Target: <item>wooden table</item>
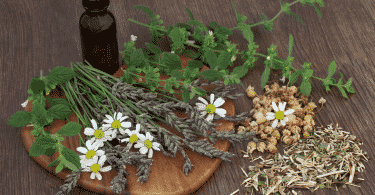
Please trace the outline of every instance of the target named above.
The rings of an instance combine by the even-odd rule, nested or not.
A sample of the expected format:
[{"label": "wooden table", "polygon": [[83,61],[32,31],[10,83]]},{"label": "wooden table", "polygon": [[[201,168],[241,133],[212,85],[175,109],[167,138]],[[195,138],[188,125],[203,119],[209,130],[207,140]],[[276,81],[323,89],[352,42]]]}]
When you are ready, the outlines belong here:
[{"label": "wooden table", "polygon": [[[302,25],[295,17],[283,13],[274,20],[274,29],[272,33],[265,30],[261,24],[252,28],[255,35],[254,40],[259,47],[257,53],[267,54],[267,49],[271,44],[275,44],[280,58],[286,59],[288,52],[288,38],[291,33],[294,38],[293,57],[295,58],[292,66],[299,69],[304,62],[310,62],[315,77],[326,78],[329,63],[336,60],[337,70],[333,78],[340,79],[339,71],[344,74],[344,83],[351,77],[356,93],[345,99],[336,86],[327,94],[320,80],[313,79],[311,96],[316,105],[321,96],[328,101],[316,117],[316,126],[325,126],[337,123],[346,130],[358,136],[364,143],[362,149],[368,152],[368,157],[373,158],[375,117],[375,67],[374,63],[375,57],[375,34],[374,17],[375,3],[370,0],[325,0],[325,8],[320,8],[323,18],[319,18],[313,7],[297,3],[291,6],[291,11],[299,16],[306,25]],[[26,100],[28,96],[26,92],[33,77],[40,75],[40,69],[45,75],[56,66],[70,67],[70,62],[82,61],[78,21],[80,16],[84,11],[80,0],[74,1],[63,0],[57,1],[40,0],[36,1],[22,0],[13,1],[3,1],[0,5],[0,76],[0,114],[1,118],[0,157],[1,176],[0,181],[0,194],[25,195],[49,195],[57,193],[63,181],[51,175],[28,156],[21,139],[20,128],[14,128],[6,124],[12,114],[23,109],[20,104]],[[110,9],[117,19],[119,51],[123,50],[123,43],[129,41],[132,34],[138,37],[135,45],[138,49],[151,40],[151,33],[146,27],[130,22],[128,18],[145,23],[150,21],[147,15],[132,7],[136,5],[145,5],[151,8],[155,14],[159,14],[165,25],[188,22],[189,17],[185,10],[185,6],[189,8],[196,19],[207,25],[213,20],[230,29],[237,26],[236,17],[230,1],[218,0],[163,0],[147,1],[135,0],[131,1],[119,0],[111,0]],[[194,194],[199,195],[227,195],[239,189],[238,195],[246,194],[246,189],[239,184],[245,179],[240,167],[247,171],[247,166],[255,164],[244,158],[241,150],[245,150],[247,143],[239,143],[231,146],[229,151],[238,155],[229,162],[223,161],[217,172]],[[246,23],[259,23],[261,19],[258,14],[263,13],[271,19],[280,11],[280,2],[276,0],[234,0],[238,13],[248,17]],[[366,166],[365,172],[359,174],[365,179],[360,188],[349,186],[345,189],[341,188],[336,192],[328,189],[318,190],[318,194],[341,194],[345,195],[358,194],[375,194],[375,180],[373,176],[375,165],[370,161]],[[263,57],[259,57],[254,69],[241,79],[244,86],[252,85],[260,96],[264,93],[260,87],[260,77],[264,70]],[[251,99],[245,95],[235,101],[237,114],[250,110],[253,105]],[[238,45],[239,51],[247,49],[246,41],[242,37],[239,30],[234,30],[232,38]],[[271,71],[271,79],[281,84],[281,71]],[[97,194],[85,189],[77,188],[71,194]],[[238,93],[245,93],[240,85],[235,84]],[[164,51],[170,51],[170,47],[165,46]],[[300,86],[300,78],[294,85]],[[300,194],[311,194],[308,190]],[[284,0],[292,4],[293,0]],[[239,61],[234,65],[242,65]],[[255,152],[253,156],[260,155]]]}]

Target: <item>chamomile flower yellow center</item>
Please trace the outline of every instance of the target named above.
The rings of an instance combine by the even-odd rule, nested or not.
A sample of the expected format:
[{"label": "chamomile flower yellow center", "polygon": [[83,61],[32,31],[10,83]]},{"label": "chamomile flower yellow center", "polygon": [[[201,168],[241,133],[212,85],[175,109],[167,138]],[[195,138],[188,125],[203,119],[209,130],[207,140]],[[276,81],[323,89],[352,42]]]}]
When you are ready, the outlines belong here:
[{"label": "chamomile flower yellow center", "polygon": [[148,148],[152,148],[152,142],[148,140],[147,139],[144,143],[144,145]]},{"label": "chamomile flower yellow center", "polygon": [[113,123],[112,121],[112,128],[116,129],[120,128],[121,124],[121,122],[117,120],[116,119]]},{"label": "chamomile flower yellow center", "polygon": [[104,134],[102,130],[96,130],[94,134],[95,138],[97,139],[101,139],[102,138]]},{"label": "chamomile flower yellow center", "polygon": [[138,136],[136,135],[132,135],[129,140],[130,143],[134,143],[138,140]]},{"label": "chamomile flower yellow center", "polygon": [[208,104],[206,107],[206,110],[208,114],[213,114],[215,112],[215,108],[212,104]]},{"label": "chamomile flower yellow center", "polygon": [[100,165],[98,164],[93,164],[90,168],[92,171],[93,172],[97,173],[97,171],[98,173],[100,169]]},{"label": "chamomile flower yellow center", "polygon": [[88,159],[92,159],[92,157],[96,155],[96,152],[93,150],[89,150],[86,154],[86,158]]},{"label": "chamomile flower yellow center", "polygon": [[277,111],[275,115],[276,119],[279,119],[280,120],[284,118],[284,112],[280,111],[278,111],[278,113]]}]

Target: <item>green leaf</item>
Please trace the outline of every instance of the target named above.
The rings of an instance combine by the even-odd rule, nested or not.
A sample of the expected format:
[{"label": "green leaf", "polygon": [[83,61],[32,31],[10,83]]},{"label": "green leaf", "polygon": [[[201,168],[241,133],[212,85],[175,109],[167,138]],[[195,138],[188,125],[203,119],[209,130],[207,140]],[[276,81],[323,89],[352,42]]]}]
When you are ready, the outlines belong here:
[{"label": "green leaf", "polygon": [[315,0],[316,4],[317,2],[320,7],[324,7],[325,5],[323,1],[324,0]]},{"label": "green leaf", "polygon": [[62,162],[57,166],[55,172],[56,170],[56,174],[60,172],[61,172],[61,170],[65,167],[63,165],[65,164]]},{"label": "green leaf", "polygon": [[66,67],[64,67],[58,66],[51,70],[51,71],[47,76],[48,83],[49,82],[57,85],[59,84],[63,84],[68,81],[72,79],[74,77],[78,75],[71,69]]},{"label": "green leaf", "polygon": [[187,30],[190,30],[192,27],[186,24],[182,23],[177,23],[175,26],[175,27],[184,28]]},{"label": "green leaf", "polygon": [[232,72],[233,74],[237,74],[239,78],[241,78],[246,75],[249,69],[250,68],[245,67],[245,64],[234,68]]},{"label": "green leaf", "polygon": [[293,73],[292,74],[290,79],[290,83],[289,86],[291,86],[297,81],[298,77],[302,74],[304,70],[302,69],[300,70],[298,70]]},{"label": "green leaf", "polygon": [[348,98],[348,97],[344,89],[342,88],[344,87],[338,86],[337,86],[342,94],[347,100]]},{"label": "green leaf", "polygon": [[162,54],[162,58],[160,61],[160,62],[159,66],[165,70],[168,74],[174,70],[182,70],[181,60],[180,59],[178,55],[167,52],[163,52]]},{"label": "green leaf", "polygon": [[58,157],[58,158],[54,160],[54,161],[47,165],[47,167],[50,167],[54,166],[62,160]]},{"label": "green leaf", "polygon": [[316,5],[313,5],[317,13],[320,18],[321,19],[322,19],[322,15],[319,9]]},{"label": "green leaf", "polygon": [[189,16],[191,20],[195,20],[190,10],[189,10],[186,6],[185,9]]},{"label": "green leaf", "polygon": [[137,50],[130,55],[130,62],[128,66],[128,67],[132,66],[130,67],[141,67],[144,63],[144,59],[145,59],[142,49],[139,49]]},{"label": "green leaf", "polygon": [[268,30],[272,32],[273,28],[274,30],[273,26],[273,22],[270,21],[263,13],[259,13],[259,14],[262,19],[263,24],[262,22],[262,24],[264,28],[264,29]]},{"label": "green leaf", "polygon": [[[190,94],[190,100],[194,98],[195,96],[196,95],[194,90],[192,90]],[[193,86],[192,89],[194,89]]]},{"label": "green leaf", "polygon": [[347,86],[346,88],[347,92],[352,93],[352,94],[355,93],[354,88],[351,86]]},{"label": "green leaf", "polygon": [[52,148],[50,147],[55,147],[57,142],[56,140],[49,136],[43,136],[45,137],[40,137],[35,140],[35,144],[36,144],[44,148],[45,149]]},{"label": "green leaf", "polygon": [[327,78],[329,78],[333,76],[336,71],[336,66],[337,68],[335,61],[335,60],[331,62],[328,69],[328,74]]},{"label": "green leaf", "polygon": [[340,71],[339,73],[341,78],[339,79],[337,84],[341,85],[343,82],[342,77],[343,79],[343,75]]},{"label": "green leaf", "polygon": [[186,104],[189,100],[189,92],[184,86],[182,96],[183,98],[183,100]]},{"label": "green leaf", "polygon": [[51,148],[47,148],[44,153],[45,155],[50,156],[51,156],[55,153],[56,149],[55,147],[49,147]]},{"label": "green leaf", "polygon": [[310,96],[311,90],[311,84],[309,80],[303,80],[301,84],[300,89],[301,93],[307,97],[309,94]]},{"label": "green leaf", "polygon": [[58,104],[51,107],[47,112],[48,115],[53,117],[53,118],[61,120],[69,118],[70,114],[71,116],[72,110],[67,106],[62,104]]},{"label": "green leaf", "polygon": [[79,170],[74,164],[68,161],[65,161],[64,164],[66,167],[73,171],[78,172]]},{"label": "green leaf", "polygon": [[29,112],[23,111],[19,111],[17,112],[11,116],[7,124],[11,125],[13,127],[22,127],[26,125],[30,122],[32,118],[32,114]]},{"label": "green leaf", "polygon": [[293,37],[290,33],[289,40],[289,49],[288,47],[289,51],[289,55],[290,57],[293,49]]},{"label": "green leaf", "polygon": [[200,27],[201,28],[207,32],[208,31],[206,26],[204,24],[197,20],[191,20],[186,23],[189,24]]},{"label": "green leaf", "polygon": [[42,93],[45,89],[45,83],[37,77],[33,77],[35,78],[32,78],[30,85],[30,87],[33,92],[33,94],[37,95],[38,94]]},{"label": "green leaf", "polygon": [[76,122],[69,121],[69,122],[62,127],[57,133],[57,134],[62,135],[69,136],[73,136],[79,133],[80,133],[82,126],[82,125]]},{"label": "green leaf", "polygon": [[218,57],[216,55],[213,51],[209,50],[209,51],[205,53],[206,60],[208,64],[209,64],[212,69],[216,68],[217,64],[216,62]]},{"label": "green leaf", "polygon": [[197,68],[200,69],[203,67],[203,62],[198,60],[191,60],[187,61],[187,67],[189,67],[193,69]]},{"label": "green leaf", "polygon": [[217,80],[222,76],[220,72],[216,70],[210,69],[208,70],[206,70],[200,73],[201,76],[205,78],[203,79],[208,79],[210,81],[215,81]]},{"label": "green leaf", "polygon": [[238,21],[238,14],[235,7],[235,4],[232,2],[233,7],[236,15]]},{"label": "green leaf", "polygon": [[312,69],[308,69],[304,71],[303,76],[305,79],[310,78],[313,74],[313,70]]},{"label": "green leaf", "polygon": [[77,168],[80,167],[81,167],[80,159],[77,153],[70,149],[64,147],[62,151],[63,156],[67,159],[66,160],[74,164]]},{"label": "green leaf", "polygon": [[[39,145],[35,142],[34,142],[30,149],[29,154],[29,156],[39,156],[43,154],[44,154],[45,150],[43,147]],[[38,137],[37,139],[39,139]]]},{"label": "green leaf", "polygon": [[154,54],[159,57],[161,52],[161,49],[155,45],[153,44],[147,43],[145,44],[147,48],[149,48],[150,51]]},{"label": "green leaf", "polygon": [[266,66],[264,71],[261,77],[261,88],[264,89],[264,86],[265,88],[267,82],[268,82],[270,74],[270,67],[268,66]]},{"label": "green leaf", "polygon": [[232,56],[231,53],[225,51],[221,53],[216,61],[217,66],[219,70],[221,70],[225,69],[230,65],[230,61]]},{"label": "green leaf", "polygon": [[152,10],[148,7],[143,5],[137,5],[135,6],[134,7],[134,8],[144,12],[144,13],[148,14],[151,19],[153,19],[153,15],[154,15]]},{"label": "green leaf", "polygon": [[201,97],[205,96],[207,93],[204,89],[194,87],[193,90],[195,93]]},{"label": "green leaf", "polygon": [[179,71],[175,70],[171,72],[171,76],[176,78],[176,80],[181,80],[179,79],[183,78],[183,73]]},{"label": "green leaf", "polygon": [[251,28],[250,25],[247,25],[243,23],[240,23],[238,26],[238,28],[241,32],[242,36],[250,43],[250,42],[254,42],[253,41],[254,36],[252,30],[251,32]]},{"label": "green leaf", "polygon": [[290,12],[286,14],[291,15],[292,15],[296,17],[296,19],[302,23],[304,25],[305,25],[303,21],[299,18],[300,17],[295,14],[291,12]]}]

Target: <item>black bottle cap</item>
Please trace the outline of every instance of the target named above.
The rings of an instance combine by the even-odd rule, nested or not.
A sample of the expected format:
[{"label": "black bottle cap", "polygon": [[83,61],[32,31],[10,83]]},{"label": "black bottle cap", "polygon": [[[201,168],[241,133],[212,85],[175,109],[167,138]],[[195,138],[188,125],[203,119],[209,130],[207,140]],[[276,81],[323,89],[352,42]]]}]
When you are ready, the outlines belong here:
[{"label": "black bottle cap", "polygon": [[82,4],[85,9],[91,12],[99,12],[104,10],[107,9],[110,3],[110,1],[108,0],[82,0]]}]

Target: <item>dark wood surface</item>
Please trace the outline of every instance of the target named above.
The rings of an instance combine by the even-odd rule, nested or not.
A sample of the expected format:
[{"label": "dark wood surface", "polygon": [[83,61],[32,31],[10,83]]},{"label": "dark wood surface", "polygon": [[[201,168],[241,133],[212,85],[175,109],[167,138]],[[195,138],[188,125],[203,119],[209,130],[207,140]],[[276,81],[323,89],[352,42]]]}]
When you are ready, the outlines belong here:
[{"label": "dark wood surface", "polygon": [[[288,54],[288,38],[291,33],[294,38],[294,46],[292,55],[295,59],[292,66],[299,69],[304,62],[310,62],[315,77],[326,78],[329,64],[335,59],[337,66],[337,70],[333,78],[340,79],[338,72],[344,73],[344,83],[351,77],[356,93],[345,99],[335,86],[327,95],[320,80],[313,79],[311,96],[316,105],[321,96],[328,101],[316,117],[316,126],[325,126],[337,123],[346,130],[358,136],[364,143],[361,148],[368,153],[369,158],[373,158],[375,117],[375,93],[374,89],[375,67],[374,63],[375,59],[374,43],[375,39],[375,3],[371,0],[325,0],[325,8],[320,8],[323,18],[319,18],[313,7],[298,3],[291,6],[291,11],[299,16],[304,22],[304,26],[293,17],[282,13],[274,21],[274,29],[272,33],[265,30],[261,24],[252,28],[258,48],[257,53],[267,54],[267,49],[272,43],[276,45],[279,56],[284,60]],[[50,174],[29,157],[21,139],[21,128],[14,128],[7,124],[11,115],[23,109],[20,104],[29,97],[26,92],[33,77],[40,75],[40,69],[46,75],[49,69],[59,66],[70,67],[70,62],[82,61],[78,21],[84,10],[80,1],[13,0],[0,2],[0,91],[0,105],[1,127],[0,146],[0,194],[21,195],[49,195],[57,193],[63,181]],[[129,42],[131,33],[138,37],[135,46],[140,48],[151,39],[151,34],[146,27],[130,22],[128,17],[146,24],[149,20],[147,15],[133,8],[134,5],[145,5],[161,16],[165,26],[177,23],[186,23],[189,19],[185,6],[191,10],[195,18],[207,25],[213,20],[230,29],[237,26],[235,13],[229,0],[157,0],[153,1],[141,0],[112,0],[110,10],[115,15],[117,22],[119,50],[123,50],[123,42]],[[239,184],[245,179],[240,167],[247,171],[247,166],[252,165],[239,150],[245,150],[247,142],[232,145],[229,151],[238,155],[229,162],[223,161],[219,169],[195,195],[227,195],[239,189],[238,195],[246,194],[246,189]],[[280,2],[276,0],[233,0],[239,13],[248,17],[246,23],[257,23],[261,21],[258,13],[263,13],[271,19],[280,11]],[[358,194],[375,194],[375,166],[371,160],[363,165],[367,166],[364,172],[360,173],[360,177],[365,179],[359,187],[349,186],[336,192],[328,189],[318,190],[314,194],[341,194],[345,195]],[[264,93],[260,87],[260,76],[264,70],[264,58],[259,57],[254,68],[241,80],[245,87],[252,85],[260,96]],[[253,105],[251,99],[245,95],[235,101],[237,114],[250,110]],[[240,34],[239,30],[235,30],[231,38],[238,44],[239,50],[247,49],[246,43]],[[72,194],[98,194],[79,187],[75,189]],[[279,82],[281,71],[271,71],[271,80]],[[245,93],[241,86],[236,84],[237,93]],[[308,190],[297,194],[311,194]],[[299,78],[295,85],[299,86],[301,82]],[[292,0],[286,0],[283,2],[292,3]],[[243,61],[235,63],[239,66]],[[164,51],[170,51],[167,46]]]}]

